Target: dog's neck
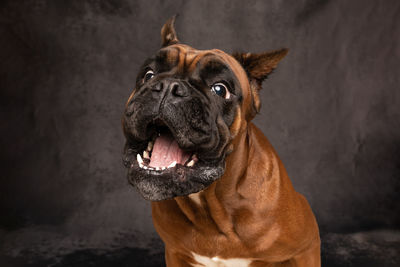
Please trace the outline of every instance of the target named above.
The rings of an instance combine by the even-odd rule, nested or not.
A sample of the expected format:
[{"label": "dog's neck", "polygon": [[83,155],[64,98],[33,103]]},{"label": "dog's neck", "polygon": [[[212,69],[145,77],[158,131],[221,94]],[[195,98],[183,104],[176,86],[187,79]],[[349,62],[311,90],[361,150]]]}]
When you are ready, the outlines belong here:
[{"label": "dog's neck", "polygon": [[[246,128],[246,134],[239,134],[237,140],[233,140],[234,144],[234,150],[227,158],[226,166],[229,166],[222,177],[211,186],[205,190],[206,197],[211,190],[222,201],[233,201],[238,203],[229,203],[229,207],[236,208],[246,202],[263,201],[266,207],[272,198],[271,194],[279,194],[279,190],[294,190],[281,161],[272,146],[264,135],[251,121]],[[262,173],[258,172],[262,168]]]},{"label": "dog's neck", "polygon": [[[240,134],[233,140],[234,150],[227,158],[226,166],[229,166],[222,177],[204,190],[198,193],[183,197],[176,197],[174,199],[182,212],[193,224],[200,222],[199,218],[206,214],[210,215],[211,219],[215,225],[217,231],[222,232],[234,238],[239,238],[238,234],[242,235],[246,235],[246,227],[250,225],[248,221],[239,222],[234,220],[240,213],[247,213],[244,220],[252,220],[254,214],[260,214],[259,211],[270,211],[273,206],[275,210],[279,205],[276,202],[281,200],[279,196],[282,191],[292,191],[294,190],[290,181],[287,176],[282,164],[267,139],[257,127],[253,124],[249,123],[245,134]],[[256,172],[262,168],[263,173]],[[243,225],[243,227],[238,227],[238,224]],[[248,159],[243,162],[243,158]]]}]

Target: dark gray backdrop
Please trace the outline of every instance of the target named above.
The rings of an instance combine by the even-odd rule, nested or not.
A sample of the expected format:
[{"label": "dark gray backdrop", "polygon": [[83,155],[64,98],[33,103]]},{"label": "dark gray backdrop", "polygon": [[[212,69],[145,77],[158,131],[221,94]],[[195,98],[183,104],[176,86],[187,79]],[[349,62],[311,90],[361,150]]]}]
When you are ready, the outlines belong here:
[{"label": "dark gray backdrop", "polygon": [[120,125],[121,112],[134,84],[136,72],[143,61],[160,47],[160,26],[172,15],[179,12],[176,29],[181,40],[199,49],[219,48],[228,51],[236,50],[258,52],[286,47],[291,50],[277,70],[267,81],[261,94],[263,107],[255,122],[264,132],[280,155],[297,190],[307,197],[319,221],[323,244],[323,259],[325,266],[398,266],[400,241],[399,221],[400,157],[400,92],[399,88],[400,48],[400,1],[327,1],[320,0],[282,1],[159,1],[75,0],[69,1],[3,1],[0,5],[0,117],[1,121],[0,266],[162,266],[162,246],[152,226],[149,203],[143,200],[127,183],[120,156],[124,141]]}]

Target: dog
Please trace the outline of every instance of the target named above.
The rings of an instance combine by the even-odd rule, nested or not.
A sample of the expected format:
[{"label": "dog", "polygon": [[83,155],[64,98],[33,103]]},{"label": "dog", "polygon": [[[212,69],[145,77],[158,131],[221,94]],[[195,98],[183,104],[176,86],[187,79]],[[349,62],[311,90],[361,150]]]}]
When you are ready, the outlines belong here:
[{"label": "dog", "polygon": [[167,267],[194,266],[253,266],[280,266],[315,267],[320,265],[320,240],[318,226],[314,215],[306,199],[295,191],[282,164],[275,151],[264,135],[251,121],[260,110],[259,92],[263,82],[287,53],[287,48],[258,54],[246,53],[235,53],[231,55],[220,50],[197,50],[179,41],[174,26],[175,16],[167,21],[161,29],[162,47],[156,54],[145,61],[138,74],[135,88],[127,101],[122,121],[126,142],[123,159],[128,171],[128,180],[145,199],[152,201],[153,222],[156,230],[165,244],[165,258]]}]

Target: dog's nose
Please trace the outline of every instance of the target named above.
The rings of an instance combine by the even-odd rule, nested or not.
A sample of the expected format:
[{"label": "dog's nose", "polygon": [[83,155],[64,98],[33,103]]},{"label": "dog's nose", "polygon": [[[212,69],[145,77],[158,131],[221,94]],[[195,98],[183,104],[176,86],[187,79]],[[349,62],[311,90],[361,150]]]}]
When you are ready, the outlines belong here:
[{"label": "dog's nose", "polygon": [[189,95],[189,93],[187,87],[181,83],[177,81],[173,81],[163,80],[156,84],[152,89],[154,91],[160,92],[166,89],[173,95],[179,97],[184,97]]}]

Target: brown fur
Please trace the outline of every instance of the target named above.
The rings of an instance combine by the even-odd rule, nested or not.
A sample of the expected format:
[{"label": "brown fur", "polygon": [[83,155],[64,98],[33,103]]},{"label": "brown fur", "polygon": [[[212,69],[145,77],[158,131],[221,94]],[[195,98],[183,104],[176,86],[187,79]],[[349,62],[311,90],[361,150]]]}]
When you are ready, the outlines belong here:
[{"label": "brown fur", "polygon": [[205,55],[211,53],[217,55],[227,62],[241,82],[243,101],[230,128],[232,139],[230,144],[232,152],[226,159],[226,170],[221,178],[196,195],[200,200],[200,205],[191,196],[179,197],[169,200],[152,202],[152,210],[154,226],[165,244],[166,263],[168,267],[191,266],[196,263],[192,253],[212,258],[216,256],[223,259],[236,258],[244,258],[253,260],[250,266],[289,266],[312,267],[320,266],[320,242],[318,228],[315,218],[305,198],[294,190],[283,165],[273,148],[261,131],[250,121],[259,109],[258,91],[261,87],[261,82],[288,51],[282,50],[257,55],[245,54],[236,54],[235,58],[219,50],[198,51],[188,46],[179,44],[170,20],[163,28],[162,34],[164,46],[169,44],[171,49],[178,49],[180,68],[190,70]]}]

